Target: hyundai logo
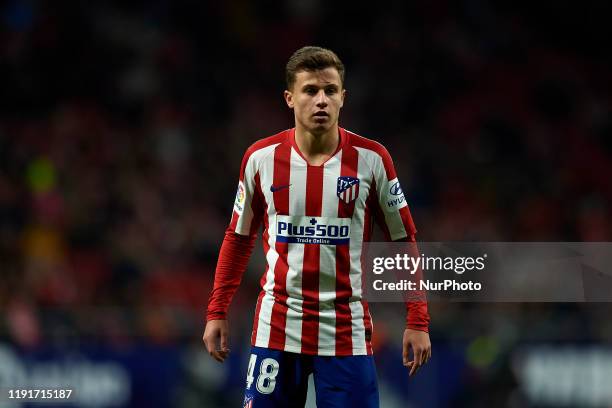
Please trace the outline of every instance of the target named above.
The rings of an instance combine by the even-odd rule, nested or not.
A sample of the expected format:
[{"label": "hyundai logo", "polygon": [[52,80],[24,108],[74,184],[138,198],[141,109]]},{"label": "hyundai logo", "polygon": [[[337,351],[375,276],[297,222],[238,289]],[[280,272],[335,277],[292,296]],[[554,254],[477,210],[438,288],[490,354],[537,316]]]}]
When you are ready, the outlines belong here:
[{"label": "hyundai logo", "polygon": [[391,186],[390,191],[391,194],[394,195],[401,195],[403,192],[401,187],[399,181],[397,182]]}]

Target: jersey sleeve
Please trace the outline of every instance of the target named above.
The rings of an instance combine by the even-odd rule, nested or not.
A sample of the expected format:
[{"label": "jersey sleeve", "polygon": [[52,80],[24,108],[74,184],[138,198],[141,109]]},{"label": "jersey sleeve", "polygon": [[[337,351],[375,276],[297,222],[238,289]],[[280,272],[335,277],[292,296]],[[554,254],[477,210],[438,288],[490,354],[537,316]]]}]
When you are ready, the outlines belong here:
[{"label": "jersey sleeve", "polygon": [[[428,312],[428,308],[426,292],[422,290],[416,290],[411,295],[411,299],[405,302],[407,312],[406,323],[406,327],[410,329],[428,332],[429,330],[430,316]],[[413,234],[412,236],[401,241],[407,242],[407,251],[411,257],[419,257],[419,251]],[[416,270],[415,281],[417,282],[423,279],[423,274],[421,266]]]},{"label": "jersey sleeve", "polygon": [[[411,256],[419,256],[415,238],[416,230],[405,196],[399,181],[390,155],[384,147],[380,146],[379,153],[381,159],[373,164],[375,195],[375,210],[373,214],[377,222],[382,228],[388,240],[393,241],[407,242],[407,249]],[[406,328],[428,332],[430,319],[426,297],[426,292],[416,290],[411,299],[405,303],[407,312]],[[422,270],[417,271],[417,279],[422,279]]]},{"label": "jersey sleeve", "polygon": [[216,267],[213,290],[210,294],[206,316],[207,320],[226,319],[229,306],[247,268],[249,259],[253,249],[257,231],[261,223],[264,208],[263,204],[264,200],[256,165],[249,149],[244,155],[241,166],[237,193],[234,202],[231,220],[224,237]]},{"label": "jersey sleeve", "polygon": [[234,202],[232,216],[229,227],[231,231],[241,235],[251,235],[257,232],[260,225],[263,214],[263,194],[261,189],[257,164],[250,148],[245,154],[242,161],[236,195]]},{"label": "jersey sleeve", "polygon": [[247,236],[239,235],[227,228],[219,254],[215,274],[214,285],[210,295],[206,315],[206,320],[226,319],[229,306],[233,297],[241,282],[242,277],[247,268],[248,262],[254,246],[255,240],[255,235]]},{"label": "jersey sleeve", "polygon": [[388,240],[395,241],[408,238],[416,234],[416,229],[411,215],[401,186],[399,181],[390,155],[384,147],[380,146],[379,154],[381,160],[376,160],[373,164],[374,181],[376,208],[374,215],[378,224],[382,227]]}]

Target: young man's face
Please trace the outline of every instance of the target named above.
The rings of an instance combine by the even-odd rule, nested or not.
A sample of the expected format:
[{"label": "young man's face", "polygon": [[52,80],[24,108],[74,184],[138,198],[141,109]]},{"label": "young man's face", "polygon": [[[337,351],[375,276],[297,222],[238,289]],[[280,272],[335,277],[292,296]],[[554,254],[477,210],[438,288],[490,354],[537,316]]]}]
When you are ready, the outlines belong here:
[{"label": "young man's face", "polygon": [[343,105],[345,94],[337,68],[329,67],[322,70],[312,71],[301,71],[297,72],[293,89],[285,91],[284,95],[288,106],[294,110],[296,123],[312,134],[322,134],[328,131],[337,124],[340,110]]}]

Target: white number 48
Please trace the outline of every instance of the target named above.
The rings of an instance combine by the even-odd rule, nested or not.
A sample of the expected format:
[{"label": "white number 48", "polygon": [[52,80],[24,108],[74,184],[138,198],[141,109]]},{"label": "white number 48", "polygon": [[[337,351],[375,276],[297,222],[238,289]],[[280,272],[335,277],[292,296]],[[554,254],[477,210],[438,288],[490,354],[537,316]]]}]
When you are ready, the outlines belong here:
[{"label": "white number 48", "polygon": [[[276,379],[279,369],[279,364],[275,359],[269,358],[262,359],[260,366],[260,370],[257,381],[256,388],[261,394],[269,394],[273,392],[276,384]],[[257,358],[257,354],[251,354],[248,366],[246,382],[246,388],[248,391],[255,379],[253,375],[255,368]]]}]

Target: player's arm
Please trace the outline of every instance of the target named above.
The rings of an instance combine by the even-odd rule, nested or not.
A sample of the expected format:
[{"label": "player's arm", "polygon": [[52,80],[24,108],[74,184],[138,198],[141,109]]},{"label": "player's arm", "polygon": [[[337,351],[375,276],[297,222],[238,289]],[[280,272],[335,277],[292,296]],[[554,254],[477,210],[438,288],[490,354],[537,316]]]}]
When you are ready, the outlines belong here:
[{"label": "player's arm", "polygon": [[230,225],[227,229],[222,243],[216,268],[213,289],[210,295],[206,316],[207,321],[203,337],[203,341],[209,354],[219,362],[223,362],[229,353],[229,326],[227,320],[227,313],[233,297],[247,268],[263,213],[263,198],[255,165],[250,158],[250,153],[248,149],[242,161],[239,184]]},{"label": "player's arm", "polygon": [[[403,364],[410,369],[409,374],[411,376],[415,374],[421,366],[425,364],[431,357],[431,344],[428,332],[428,327],[430,319],[427,308],[426,291],[414,291],[411,295],[411,299],[407,300],[406,304],[407,312],[407,325],[403,335],[402,344],[402,354]],[[401,242],[407,242],[407,252],[412,257],[419,257],[419,252],[414,233],[408,238],[397,240]],[[420,282],[423,277],[422,270],[419,266],[412,279],[415,282]],[[410,359],[410,350],[412,350],[412,359]]]},{"label": "player's arm", "polygon": [[[415,238],[416,230],[390,155],[384,147],[380,146],[381,161],[374,164],[373,168],[376,191],[376,199],[374,215],[377,222],[382,228],[388,241],[406,242],[407,250],[411,256],[419,256]],[[427,306],[426,296],[425,292],[415,291],[406,302],[407,318],[402,342],[403,346],[402,355],[404,365],[410,368],[410,376],[414,375],[422,365],[426,363],[431,356],[431,345],[428,332],[430,319]],[[416,282],[422,278],[422,272],[420,268],[416,273]],[[410,350],[414,359],[410,360]]]},{"label": "player's arm", "polygon": [[218,361],[223,363],[229,352],[229,326],[227,320],[227,312],[232,299],[241,281],[243,275],[247,268],[248,262],[254,246],[256,235],[243,236],[236,233],[229,227],[226,231],[219,255],[215,274],[214,285],[209,300],[206,317],[207,321],[203,338],[205,346],[210,355]]}]

